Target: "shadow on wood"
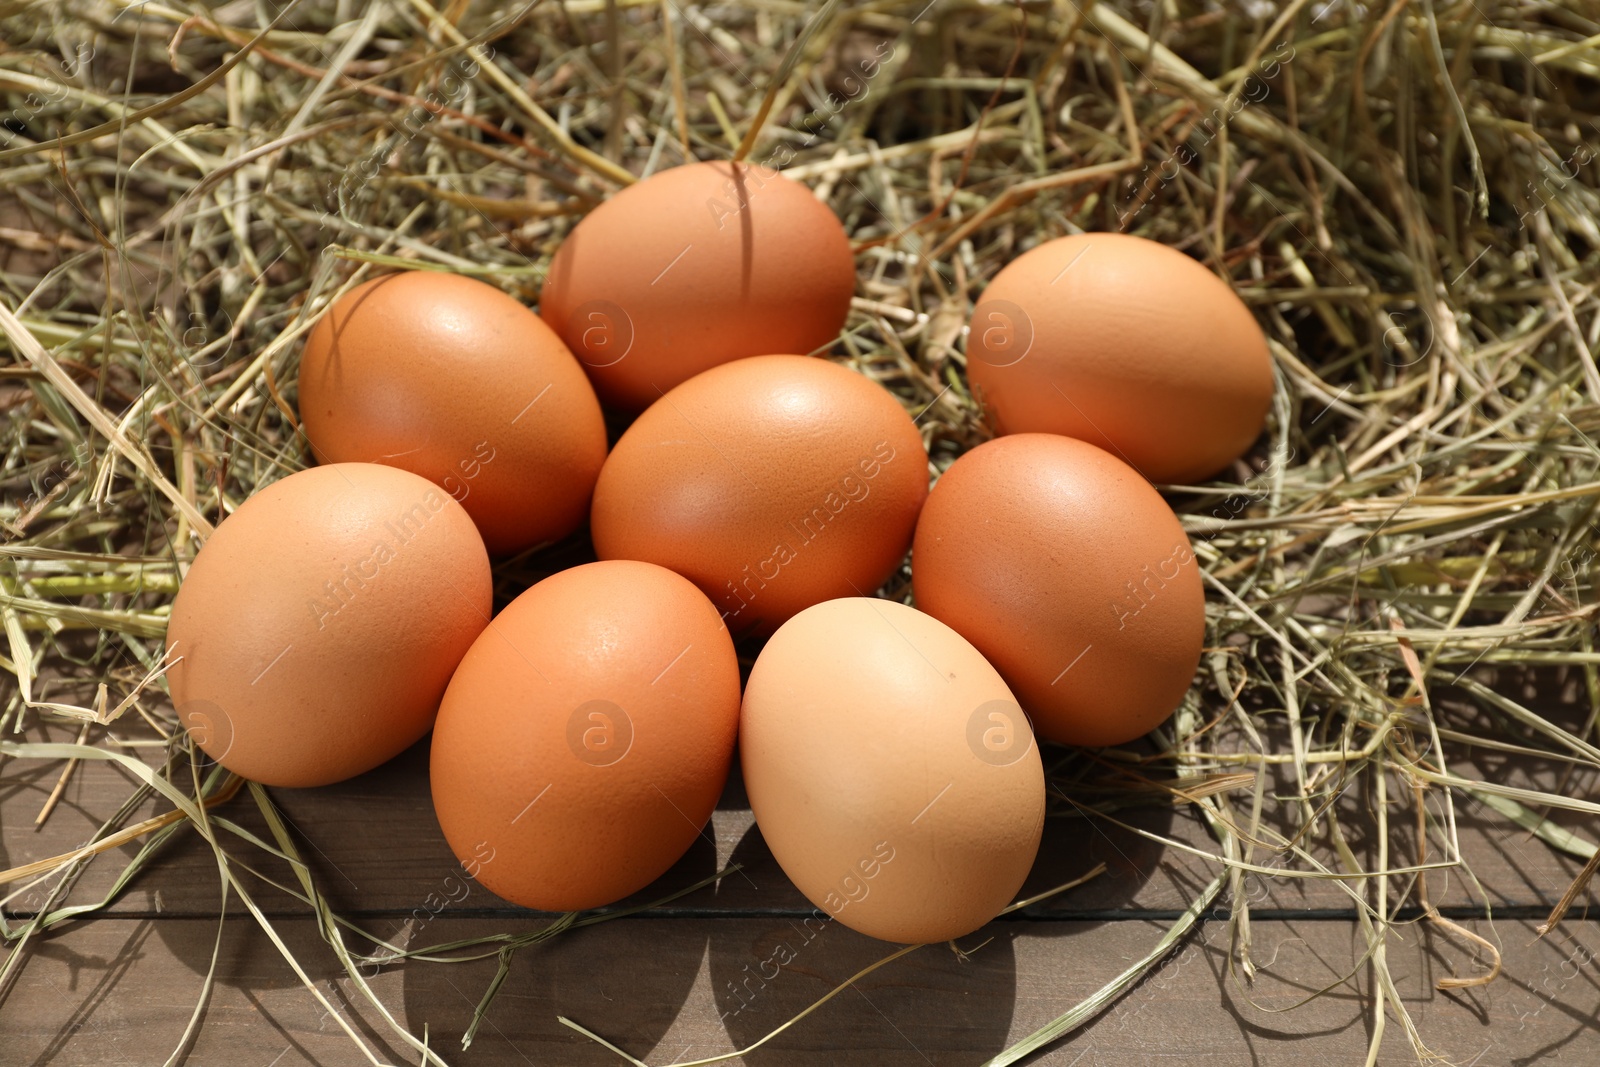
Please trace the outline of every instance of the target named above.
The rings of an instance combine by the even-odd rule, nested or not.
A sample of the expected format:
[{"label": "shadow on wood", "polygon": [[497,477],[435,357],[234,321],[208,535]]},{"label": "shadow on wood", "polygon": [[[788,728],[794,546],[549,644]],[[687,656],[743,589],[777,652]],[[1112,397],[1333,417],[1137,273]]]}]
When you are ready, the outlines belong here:
[{"label": "shadow on wood", "polygon": [[[811,1062],[832,1062],[833,1050],[848,1047],[855,1063],[927,1065],[930,1056],[975,1063],[1003,1049],[1012,1019],[1016,982],[1010,927],[996,922],[960,942],[971,955],[963,961],[946,945],[930,945],[869,975],[814,1014],[742,1059],[753,1067]],[[746,869],[724,880],[723,888],[745,908],[757,908],[764,895],[770,902],[771,918],[735,923],[716,922],[711,929],[711,987],[720,1019],[734,1045],[743,1049],[764,1037],[851,976],[901,947],[860,934],[802,904],[801,911],[792,906],[798,894],[778,867],[757,828],[750,827],[732,855]]]},{"label": "shadow on wood", "polygon": [[[475,1008],[496,973],[496,957],[465,963],[440,963],[412,960],[403,965],[404,1001],[399,1017],[418,1035],[426,1027],[434,1046],[453,1064],[524,1062],[532,1053],[572,1067],[618,1064],[618,1056],[558,1022],[557,1016],[568,1016],[639,1058],[655,1050],[682,1010],[703,964],[708,936],[705,921],[643,918],[624,918],[563,933],[552,940],[520,950],[470,1049],[462,1053],[459,1041],[470,1025]],[[531,919],[521,925],[501,920],[450,920],[446,925],[449,939],[486,935],[516,928],[534,929],[547,919]],[[430,932],[413,944],[434,939]]]}]

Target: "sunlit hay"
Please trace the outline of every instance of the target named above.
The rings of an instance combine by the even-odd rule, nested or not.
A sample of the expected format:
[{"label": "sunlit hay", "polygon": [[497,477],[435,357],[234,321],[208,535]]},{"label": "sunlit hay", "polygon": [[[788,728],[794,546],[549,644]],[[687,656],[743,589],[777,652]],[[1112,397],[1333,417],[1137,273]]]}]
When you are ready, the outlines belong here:
[{"label": "sunlit hay", "polygon": [[[1216,906],[1229,909],[1232,983],[1254,974],[1249,909],[1272,879],[1334,879],[1362,924],[1374,1060],[1386,1024],[1400,1025],[1420,1056],[1429,1050],[1388,975],[1392,915],[1425,899],[1425,872],[1460,867],[1453,803],[1464,799],[1585,860],[1595,846],[1545,815],[1600,810],[1566,785],[1600,758],[1592,737],[1600,701],[1593,633],[1600,410],[1596,133],[1600,133],[1600,28],[1574,8],[1467,2],[1376,5],[1298,0],[1252,21],[1206,7],[918,0],[833,5],[737,0],[711,8],[638,0],[574,0],[498,12],[397,0],[386,5],[300,4],[263,33],[259,4],[203,10],[132,2],[0,5],[0,317],[11,358],[0,370],[4,476],[0,618],[5,628],[4,756],[20,760],[117,760],[142,782],[99,839],[147,841],[126,871],[162,863],[161,841],[193,829],[219,849],[224,892],[249,897],[235,870],[253,869],[315,906],[330,944],[364,993],[363,965],[499,953],[584,922],[411,951],[361,936],[327,907],[280,821],[269,849],[202,802],[233,794],[239,783],[197,768],[160,681],[165,612],[203,536],[256,488],[309,463],[293,412],[299,340],[332,298],[361,279],[391,268],[467,270],[532,303],[550,253],[584,212],[628,180],[684,161],[742,155],[809,183],[843,218],[858,248],[859,297],[834,354],[897,393],[922,430],[938,469],[988,435],[963,378],[964,326],[974,297],[1005,262],[1040,239],[1082,229],[1131,231],[1184,250],[1231,281],[1267,331],[1281,384],[1267,433],[1249,458],[1209,486],[1172,488],[1207,579],[1209,642],[1195,689],[1151,749],[1055,755],[1057,816],[1118,821],[1135,804],[1186,805],[1212,828],[1215,882],[1144,960],[997,1063],[1092,1019]],[[65,912],[68,880],[105,845],[7,875],[35,904],[9,924],[0,989],[24,968],[35,933],[94,911]],[[1489,750],[1553,760],[1549,789],[1475,778],[1467,757]],[[1578,715],[1556,724],[1520,699],[1522,678],[1559,676],[1577,692]],[[499,567],[502,598],[583,552],[574,542]],[[1376,814],[1377,848],[1352,849],[1341,794]],[[1498,963],[1459,938],[1469,979]],[[151,794],[171,817],[142,823]],[[885,595],[910,596],[904,571]]]}]

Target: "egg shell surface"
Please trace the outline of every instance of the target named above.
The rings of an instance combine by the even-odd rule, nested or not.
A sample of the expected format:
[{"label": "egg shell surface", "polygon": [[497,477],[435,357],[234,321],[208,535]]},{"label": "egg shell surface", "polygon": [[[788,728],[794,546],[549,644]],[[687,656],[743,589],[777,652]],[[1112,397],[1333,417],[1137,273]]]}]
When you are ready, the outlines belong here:
[{"label": "egg shell surface", "polygon": [[760,164],[705,162],[669,168],[617,193],[586,216],[562,242],[552,259],[540,301],[540,314],[566,341],[585,367],[604,403],[636,413],[694,374],[734,359],[774,352],[808,353],[830,346],[844,326],[855,284],[854,256],[840,220],[808,188]]},{"label": "egg shell surface", "polygon": [[940,941],[969,934],[993,918],[1015,898],[1036,856],[1043,826],[1045,794],[1041,759],[1026,718],[1001,677],[965,639],[940,621],[895,601],[847,597],[812,606],[785,623],[769,640],[752,669],[742,706],[740,750],[745,784],[757,825],[781,868],[814,905],[853,929],[880,939],[907,943]]},{"label": "egg shell surface", "polygon": [[900,566],[927,490],[927,459],[919,431],[891,393],[859,373],[823,359],[777,354],[720,365],[682,384],[644,412],[619,440],[602,471],[594,497],[591,526],[596,551],[603,559],[639,559],[663,565],[691,579],[718,606],[734,634],[767,633],[801,609],[827,599],[874,591]]},{"label": "egg shell surface", "polygon": [[920,518],[911,559],[916,605],[964,635],[992,662],[1019,698],[1039,736],[1065,744],[1099,746],[1122,744],[1145,734],[1171,715],[1192,682],[1205,636],[1204,594],[1197,561],[1179,520],[1156,490],[1130,466],[1087,442],[1050,434],[1018,434],[989,441],[959,457],[937,482]]},{"label": "egg shell surface", "polygon": [[1118,456],[1154,483],[1195,484],[1244,455],[1261,433],[1274,390],[1271,357],[1258,322],[1231,287],[1194,259],[1154,241],[1126,234],[1092,233],[1050,240],[1018,256],[995,276],[974,307],[967,349],[967,375],[999,433],[1047,432],[1085,440]]},{"label": "egg shell surface", "polygon": [[453,670],[490,618],[492,594],[488,554],[468,514],[439,487],[410,472],[374,464],[333,464],[294,473],[257,491],[220,525],[198,553],[174,600],[167,632],[168,655],[181,658],[166,676],[178,716],[203,750],[236,774],[272,786],[316,786],[338,781],[376,767],[420,739],[430,728]]},{"label": "egg shell surface", "polygon": [[411,471],[441,486],[473,516],[492,555],[506,555],[567,536],[583,522],[608,443],[598,400],[577,361],[558,336],[531,310],[494,286],[460,275],[417,269],[377,278],[353,288],[330,307],[309,334],[301,363],[298,402],[307,437],[318,462],[377,462]]},{"label": "egg shell surface", "polygon": [[739,670],[731,639],[711,604],[690,582],[663,568],[636,561],[602,561],[560,571],[526,590],[501,612],[468,652],[447,690],[432,741],[430,776],[434,808],[448,843],[469,871],[490,890],[513,903],[550,912],[584,909],[612,903],[646,886],[667,871],[695,841],[721,794],[731,763],[738,723]]}]

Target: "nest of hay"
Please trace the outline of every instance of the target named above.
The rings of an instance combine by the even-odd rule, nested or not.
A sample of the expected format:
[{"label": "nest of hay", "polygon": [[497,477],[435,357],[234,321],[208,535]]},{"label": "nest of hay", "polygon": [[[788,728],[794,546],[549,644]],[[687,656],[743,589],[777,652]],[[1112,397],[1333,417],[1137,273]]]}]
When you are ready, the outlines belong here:
[{"label": "nest of hay", "polygon": [[[239,850],[206,814],[241,784],[205,766],[180,729],[159,679],[166,611],[208,530],[259,487],[310,463],[294,412],[299,340],[340,291],[389,268],[467,271],[533,303],[550,253],[579,218],[618,186],[688,159],[775,158],[837,210],[858,247],[859,296],[833,354],[883,383],[915,414],[939,468],[989,434],[964,382],[965,324],[975,298],[1002,265],[1042,239],[1082,230],[1131,231],[1186,251],[1229,281],[1260,317],[1280,383],[1268,431],[1252,454],[1210,485],[1166,488],[1195,544],[1208,587],[1208,650],[1190,697],[1145,751],[1052,754],[1061,818],[1110,818],[1140,803],[1193,804],[1213,828],[1216,878],[1143,961],[997,1062],[1009,1062],[1087,1019],[1158,962],[1199,917],[1225,908],[1237,973],[1249,976],[1251,885],[1264,878],[1334,879],[1352,899],[1371,950],[1373,1009],[1428,1049],[1384,971],[1391,918],[1408,906],[1470,940],[1430,907],[1426,872],[1461,865],[1453,807],[1465,798],[1579,858],[1596,852],[1561,816],[1600,810],[1561,787],[1535,789],[1458,770],[1484,749],[1592,765],[1600,691],[1593,631],[1600,430],[1600,191],[1592,146],[1600,129],[1600,23],[1577,8],[1515,3],[1261,0],[1241,14],[1209,5],[973,0],[838,2],[579,0],[486,10],[464,1],[219,6],[74,0],[0,5],[0,326],[9,343],[0,373],[0,607],[5,633],[0,769],[19,760],[118,759],[170,814],[136,824],[125,807],[84,852],[8,874],[7,899],[45,886],[44,902],[5,922],[12,945],[95,910],[65,911],[74,872],[131,839],[148,841],[128,869],[161,863],[160,842],[181,831]],[[327,939],[349,966],[399,957],[341,924],[301,866],[280,876],[326,916]],[[504,562],[495,572],[501,601],[586,552],[580,540]],[[1520,681],[1536,674],[1571,685],[1580,716],[1559,722],[1520,700]],[[1342,816],[1352,802],[1377,813],[1379,847],[1352,850]],[[596,918],[573,917],[460,954],[534,942]],[[1462,940],[1478,966],[1461,984],[1493,980],[1494,946]],[[289,857],[297,846],[258,787],[250,787]],[[3,980],[27,966],[21,949],[6,956]],[[904,575],[882,595],[909,597]]]}]

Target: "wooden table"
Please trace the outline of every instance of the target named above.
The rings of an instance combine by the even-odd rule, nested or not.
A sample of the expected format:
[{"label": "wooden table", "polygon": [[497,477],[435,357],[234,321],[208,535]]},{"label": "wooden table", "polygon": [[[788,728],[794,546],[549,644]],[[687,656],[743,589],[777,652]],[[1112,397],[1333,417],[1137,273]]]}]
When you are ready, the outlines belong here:
[{"label": "wooden table", "polygon": [[[381,969],[371,983],[388,1010],[454,1064],[604,1064],[625,1062],[556,1021],[565,1014],[652,1064],[709,1056],[751,1043],[891,948],[837,925],[805,926],[810,908],[771,860],[734,781],[701,842],[642,899],[655,899],[737,861],[744,869],[653,913],[596,924],[521,951],[474,1044],[463,1052],[459,1039],[496,968],[493,959],[461,964],[413,962]],[[236,898],[219,930],[219,877],[210,847],[188,830],[107,911],[36,938],[0,1002],[0,1064],[161,1064],[181,1041],[216,946],[217,980],[186,1061],[194,1067],[364,1063],[332,1012],[317,1003]],[[746,1060],[755,1064],[977,1064],[1075,1004],[1148,950],[1216,870],[1210,861],[1096,820],[1052,819],[1029,892],[1067,881],[1104,860],[1107,874],[964,940],[965,960],[945,946],[926,946],[870,975]],[[1254,983],[1230,969],[1227,912],[1208,918],[1163,965],[1098,1018],[1035,1060],[1052,1064],[1360,1064],[1371,1036],[1371,974],[1351,898],[1329,882],[1279,879],[1251,882]],[[1600,934],[1582,896],[1566,923],[1542,940],[1534,929],[1580,867],[1468,798],[1456,798],[1462,854],[1469,868],[1429,879],[1434,902],[1501,948],[1504,974],[1481,988],[1439,993],[1438,978],[1483,972],[1484,954],[1406,911],[1388,939],[1388,963],[1425,1043],[1457,1064],[1600,1064]],[[415,945],[532,928],[549,919],[509,906],[479,886],[430,915],[460,872],[435,825],[427,790],[425,742],[379,770],[329,789],[270,791],[297,834],[321,889],[343,914],[381,936]],[[38,760],[0,764],[0,868],[74,848],[130,793],[128,773],[105,763],[82,763],[43,830],[31,826],[62,765]],[[303,903],[254,880],[256,899],[332,1006],[390,1062],[418,1061],[352,987]],[[1210,851],[1215,845],[1186,807],[1147,807],[1127,816],[1137,826]],[[1485,756],[1454,770],[1551,788],[1562,768]],[[131,844],[91,864],[71,891],[74,902],[99,898],[134,848]],[[1339,809],[1351,836],[1371,855],[1370,797],[1346,795]],[[1412,863],[1416,843],[1407,815],[1389,827],[1392,863]],[[265,836],[264,821],[246,793],[215,810]],[[1389,1019],[1381,1063],[1414,1062],[1403,1028]],[[261,865],[262,853],[234,842],[234,856]],[[768,963],[783,944],[794,957],[781,969]],[[279,860],[261,867],[275,879],[291,880]],[[1568,788],[1587,793],[1593,776],[1579,773]]]}]

